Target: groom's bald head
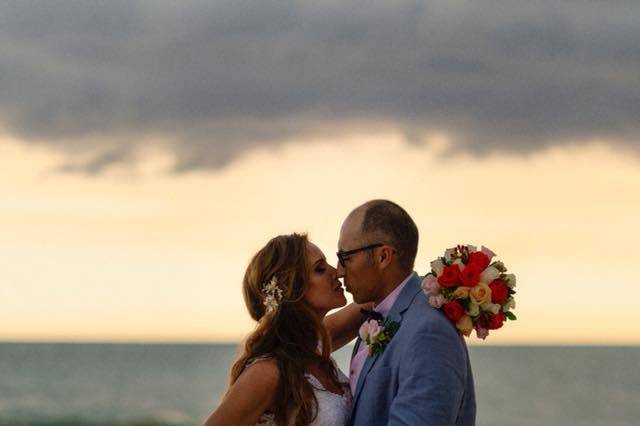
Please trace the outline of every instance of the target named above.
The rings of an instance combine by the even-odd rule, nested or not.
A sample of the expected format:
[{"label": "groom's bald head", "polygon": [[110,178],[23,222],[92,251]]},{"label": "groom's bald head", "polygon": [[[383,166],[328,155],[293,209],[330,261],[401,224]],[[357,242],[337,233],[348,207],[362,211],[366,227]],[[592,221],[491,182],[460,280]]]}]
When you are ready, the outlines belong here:
[{"label": "groom's bald head", "polygon": [[350,230],[362,245],[377,242],[383,242],[393,246],[396,250],[400,266],[409,271],[413,270],[415,260],[417,252],[419,234],[416,224],[407,212],[397,204],[388,200],[379,199],[369,201],[354,209],[348,216],[343,226],[349,224]]}]

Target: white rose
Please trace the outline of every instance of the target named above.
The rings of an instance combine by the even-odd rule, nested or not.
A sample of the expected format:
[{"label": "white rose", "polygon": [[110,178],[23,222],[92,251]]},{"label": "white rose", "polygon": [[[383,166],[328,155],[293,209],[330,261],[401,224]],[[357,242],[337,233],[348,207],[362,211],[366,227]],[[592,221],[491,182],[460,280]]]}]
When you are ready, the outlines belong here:
[{"label": "white rose", "polygon": [[471,288],[464,286],[460,286],[453,292],[453,296],[454,298],[463,299],[468,298]]},{"label": "white rose", "polygon": [[445,252],[444,257],[447,262],[451,262],[453,253],[455,252],[456,248],[448,248],[450,249],[446,249]]},{"label": "white rose", "polygon": [[469,336],[471,332],[473,329],[473,324],[472,319],[467,315],[465,315],[457,322],[456,327],[460,332],[466,336]]},{"label": "white rose", "polygon": [[515,288],[516,286],[516,278],[515,274],[506,274],[504,278],[508,281],[504,282],[511,288]]},{"label": "white rose", "polygon": [[516,307],[516,303],[514,299],[513,298],[509,298],[504,302],[503,307],[503,309],[505,312],[515,308]]},{"label": "white rose", "polygon": [[446,301],[446,300],[442,294],[436,294],[438,295],[433,295],[429,296],[428,300],[431,306],[437,309],[439,309]]},{"label": "white rose", "polygon": [[481,251],[489,257],[489,259],[493,259],[492,258],[497,255],[493,252],[493,251],[488,248],[484,246],[482,246],[481,249]]},{"label": "white rose", "polygon": [[472,303],[481,304],[491,301],[491,288],[486,284],[481,282],[473,287],[470,291],[469,295]]},{"label": "white rose", "polygon": [[431,262],[430,266],[437,276],[440,276],[444,268],[444,264],[440,258],[437,259]]},{"label": "white rose", "polygon": [[481,273],[480,280],[481,282],[490,283],[499,277],[500,273],[497,269],[491,266],[489,266]]},{"label": "white rose", "polygon": [[375,340],[378,335],[383,331],[383,327],[381,326],[376,322],[376,324],[370,328],[370,332],[369,337],[371,341]]},{"label": "white rose", "polygon": [[488,302],[483,304],[482,303],[481,307],[483,311],[490,312],[495,315],[496,314],[500,311],[500,305]]},{"label": "white rose", "polygon": [[475,252],[477,251],[477,247],[472,245],[467,245],[467,246],[469,253]]},{"label": "white rose", "polygon": [[480,306],[474,303],[470,303],[469,308],[469,309],[467,312],[468,315],[473,317],[479,315],[480,311]]}]

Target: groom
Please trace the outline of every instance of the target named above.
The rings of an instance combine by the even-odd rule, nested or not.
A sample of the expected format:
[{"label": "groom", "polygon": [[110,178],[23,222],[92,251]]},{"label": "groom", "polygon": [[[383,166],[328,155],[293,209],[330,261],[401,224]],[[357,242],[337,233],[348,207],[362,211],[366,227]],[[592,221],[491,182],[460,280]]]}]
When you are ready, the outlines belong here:
[{"label": "groom", "polygon": [[476,408],[472,372],[465,343],[449,320],[439,311],[431,307],[421,288],[421,279],[413,270],[418,244],[418,231],[414,222],[405,210],[393,202],[385,200],[372,200],[353,210],[344,221],[340,232],[338,273],[356,303],[374,302],[374,312],[369,313],[370,317],[399,322],[399,328],[381,354],[369,355],[367,343],[358,337],[351,360],[350,383],[353,395],[350,424],[356,426],[387,425],[436,425],[474,425]]}]

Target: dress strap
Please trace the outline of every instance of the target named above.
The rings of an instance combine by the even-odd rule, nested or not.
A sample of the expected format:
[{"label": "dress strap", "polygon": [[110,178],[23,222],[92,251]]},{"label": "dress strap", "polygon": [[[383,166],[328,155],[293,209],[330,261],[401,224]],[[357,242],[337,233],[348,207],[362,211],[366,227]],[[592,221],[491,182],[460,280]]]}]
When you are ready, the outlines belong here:
[{"label": "dress strap", "polygon": [[268,354],[263,354],[265,355],[261,355],[248,360],[246,364],[245,363],[245,368],[257,362],[273,359],[273,356],[272,356]]}]

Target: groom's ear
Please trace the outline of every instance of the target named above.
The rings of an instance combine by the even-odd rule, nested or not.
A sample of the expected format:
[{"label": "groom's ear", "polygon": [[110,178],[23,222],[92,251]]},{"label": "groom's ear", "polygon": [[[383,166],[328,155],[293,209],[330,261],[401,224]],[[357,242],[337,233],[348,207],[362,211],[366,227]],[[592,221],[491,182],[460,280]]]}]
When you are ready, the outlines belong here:
[{"label": "groom's ear", "polygon": [[393,248],[387,245],[383,245],[380,249],[377,256],[377,260],[379,265],[383,269],[389,266],[392,260],[393,256]]}]

